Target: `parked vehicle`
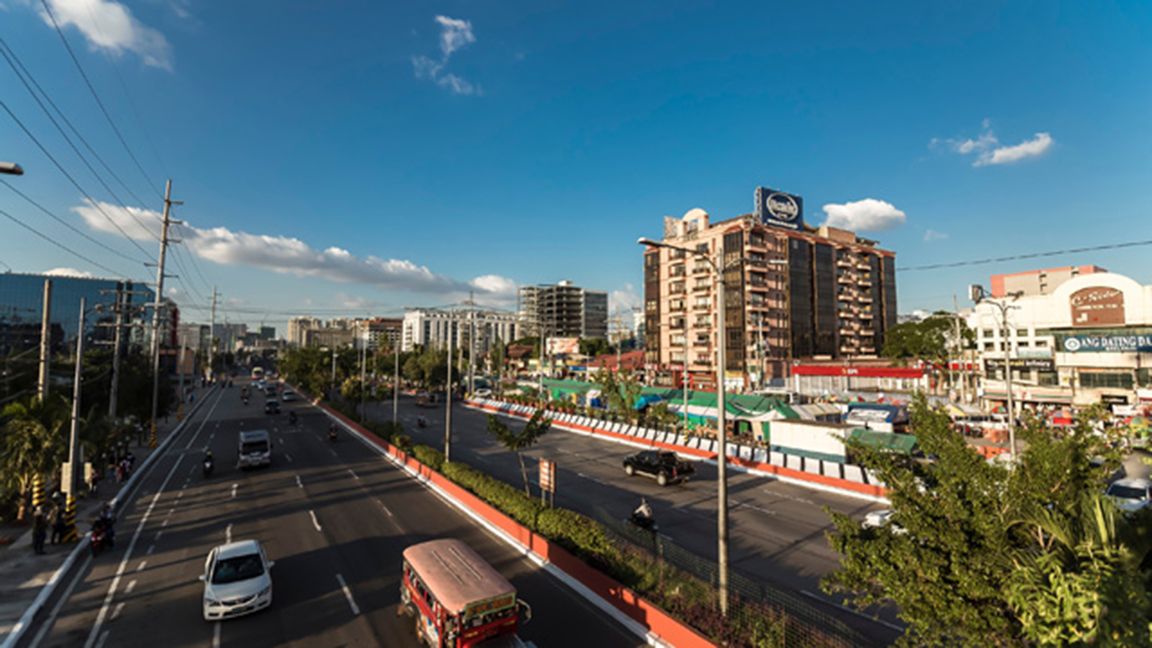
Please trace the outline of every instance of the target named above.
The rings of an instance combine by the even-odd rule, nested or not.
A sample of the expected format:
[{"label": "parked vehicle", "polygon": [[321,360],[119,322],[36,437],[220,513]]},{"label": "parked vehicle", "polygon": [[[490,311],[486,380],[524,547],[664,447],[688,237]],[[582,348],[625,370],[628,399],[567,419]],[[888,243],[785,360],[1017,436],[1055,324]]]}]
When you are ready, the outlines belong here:
[{"label": "parked vehicle", "polygon": [[269,561],[261,544],[257,540],[245,540],[218,546],[211,550],[206,559],[204,572],[199,578],[204,584],[202,610],[204,621],[213,621],[245,615],[269,607],[272,601],[272,581],[269,573],[275,562]]},{"label": "parked vehicle", "polygon": [[645,450],[624,459],[623,464],[625,472],[630,476],[637,474],[654,478],[661,487],[672,483],[687,481],[695,471],[694,466],[689,462],[679,459],[675,452],[668,451]]},{"label": "parked vehicle", "polygon": [[454,539],[438,539],[411,546],[404,550],[400,611],[414,617],[417,638],[427,645],[445,648],[470,648],[481,645],[518,646],[533,646],[516,637],[518,626],[531,620],[531,608],[518,597],[514,586],[464,542]]},{"label": "parked vehicle", "polygon": [[238,466],[244,468],[271,465],[272,442],[267,430],[246,430],[239,433]]},{"label": "parked vehicle", "polygon": [[294,401],[296,397],[295,393],[290,390],[284,390],[281,395],[282,401],[287,402]]},{"label": "parked vehicle", "polygon": [[1126,513],[1134,513],[1148,507],[1152,501],[1152,480],[1141,478],[1124,478],[1116,481],[1108,486],[1106,493],[1119,508]]}]

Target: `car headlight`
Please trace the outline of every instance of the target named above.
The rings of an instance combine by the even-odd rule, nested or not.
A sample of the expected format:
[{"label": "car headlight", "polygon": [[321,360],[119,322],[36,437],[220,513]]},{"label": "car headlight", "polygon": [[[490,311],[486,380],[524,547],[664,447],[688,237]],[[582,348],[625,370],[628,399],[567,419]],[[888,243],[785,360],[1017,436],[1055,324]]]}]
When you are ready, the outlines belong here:
[{"label": "car headlight", "polygon": [[220,605],[221,601],[212,598],[204,597],[204,605],[215,606]]}]

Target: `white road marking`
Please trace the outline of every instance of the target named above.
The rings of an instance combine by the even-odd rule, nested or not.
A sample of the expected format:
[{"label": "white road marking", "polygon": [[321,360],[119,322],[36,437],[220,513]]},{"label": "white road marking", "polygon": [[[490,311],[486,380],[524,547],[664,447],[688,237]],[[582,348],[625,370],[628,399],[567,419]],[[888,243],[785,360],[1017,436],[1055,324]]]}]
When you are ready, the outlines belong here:
[{"label": "white road marking", "polygon": [[384,511],[389,517],[394,517],[393,513],[391,511],[383,502],[378,500],[378,502],[381,507]]},{"label": "white road marking", "polygon": [[115,620],[119,618],[124,608],[126,603],[122,601],[118,603],[111,616],[111,620]]},{"label": "white road marking", "polygon": [[351,608],[354,615],[360,615],[360,610],[353,597],[351,592],[341,574],[337,573],[336,577]]},{"label": "white road marking", "polygon": [[[107,640],[107,631],[101,637],[101,630],[120,580],[137,541],[160,496],[164,491],[173,476],[179,468],[183,455],[178,455],[170,471],[155,494],[141,519],[125,553],[111,582],[109,588],[88,638],[85,643],[85,648],[93,648],[98,640]],[[211,417],[220,400],[221,392],[190,441],[189,446],[193,443]]]},{"label": "white road marking", "polygon": [[132,579],[134,580],[130,581],[125,590],[125,594],[130,594],[133,590],[137,583],[137,579]]},{"label": "white road marking", "polygon": [[163,530],[157,532],[154,539],[154,543],[158,543],[163,534]]},{"label": "white road marking", "polygon": [[142,560],[139,564],[136,570],[136,572],[140,572],[141,571],[145,568],[148,563],[148,561],[146,560]]},{"label": "white road marking", "polygon": [[94,648],[102,648],[107,640],[110,632],[109,630],[105,630],[100,636],[99,640],[96,643]]},{"label": "white road marking", "polygon": [[278,437],[278,441],[281,446],[285,445],[285,443],[282,437]]},{"label": "white road marking", "polygon": [[338,458],[338,456],[335,450],[331,448],[329,448],[329,449],[331,453],[334,457]]},{"label": "white road marking", "polygon": [[297,486],[302,489],[303,487],[301,479],[299,475],[295,475]]},{"label": "white road marking", "polygon": [[218,620],[214,625],[212,644],[212,648],[219,648],[221,641],[221,624]]},{"label": "white road marking", "polygon": [[226,544],[232,542],[231,538],[232,538],[232,525],[231,523],[227,525],[225,534],[226,538]]},{"label": "white road marking", "polygon": [[350,468],[346,470],[354,479],[358,480],[360,479],[358,475]]},{"label": "white road marking", "polygon": [[231,497],[235,499],[237,491],[238,487],[238,484],[234,483],[233,482],[231,489]]},{"label": "white road marking", "polygon": [[315,528],[318,532],[322,531],[322,527],[321,527],[315,514],[313,510],[308,510],[312,521]]},{"label": "white road marking", "polygon": [[[48,631],[54,624],[64,603],[70,600],[76,586],[82,579],[78,576],[72,580],[51,611],[49,616],[41,625],[40,629],[30,644],[31,648],[38,648]],[[92,559],[90,554],[85,556],[84,561],[79,570],[79,574],[86,574],[88,566]]]},{"label": "white road marking", "polygon": [[287,460],[287,461],[292,462],[293,460],[290,454],[286,453],[284,453],[284,455]]},{"label": "white road marking", "polygon": [[170,520],[166,517],[162,522],[161,527],[164,528],[168,525]]},{"label": "white road marking", "polygon": [[151,544],[146,551],[146,555],[151,555],[155,550],[155,544]]}]

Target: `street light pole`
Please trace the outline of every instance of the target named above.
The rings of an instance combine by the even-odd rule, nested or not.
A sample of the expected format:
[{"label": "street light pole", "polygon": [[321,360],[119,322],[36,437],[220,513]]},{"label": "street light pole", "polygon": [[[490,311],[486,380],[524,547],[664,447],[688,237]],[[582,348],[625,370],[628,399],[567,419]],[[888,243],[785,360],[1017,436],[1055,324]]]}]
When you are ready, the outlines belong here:
[{"label": "street light pole", "polygon": [[447,372],[446,389],[446,412],[444,438],[444,461],[449,463],[451,450],[452,432],[452,367],[454,350],[455,332],[455,316],[449,315],[448,334]]},{"label": "street light pole", "polygon": [[970,297],[974,303],[989,302],[1000,311],[1001,319],[1001,324],[1000,328],[1004,347],[1003,355],[1005,376],[1005,384],[1010,456],[1014,463],[1017,457],[1017,450],[1015,430],[1015,407],[1014,403],[1011,362],[1011,344],[1009,336],[1008,313],[1013,307],[1008,301],[1009,297],[1014,301],[1022,295],[1021,291],[1010,293],[1000,300],[991,299],[989,294],[981,285],[973,284],[970,288]]},{"label": "street light pole", "polygon": [[723,246],[722,241],[714,259],[705,253],[690,248],[673,245],[641,237],[637,243],[651,247],[661,247],[685,252],[708,263],[714,273],[717,296],[718,361],[716,374],[717,388],[717,435],[718,447],[717,470],[718,512],[717,522],[718,542],[718,595],[721,614],[726,617],[729,608],[728,509],[728,497],[726,464],[727,446],[727,432],[725,386],[726,362],[725,354],[726,344],[726,309]]},{"label": "street light pole", "polygon": [[83,346],[84,335],[86,302],[85,298],[81,296],[79,320],[77,335],[75,369],[74,374],[73,397],[69,440],[68,469],[64,481],[64,494],[71,500],[76,496],[76,477],[78,469],[80,443],[79,442],[80,410]]},{"label": "street light pole", "polygon": [[398,395],[400,374],[399,369],[400,345],[400,336],[398,336],[394,343],[394,386],[392,414],[392,420],[394,425],[398,423]]}]

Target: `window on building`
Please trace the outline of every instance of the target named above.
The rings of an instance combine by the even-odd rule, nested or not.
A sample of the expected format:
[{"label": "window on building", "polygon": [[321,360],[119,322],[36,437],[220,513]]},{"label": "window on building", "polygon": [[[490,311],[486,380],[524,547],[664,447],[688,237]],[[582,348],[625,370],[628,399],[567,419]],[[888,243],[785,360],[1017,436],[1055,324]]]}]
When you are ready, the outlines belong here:
[{"label": "window on building", "polygon": [[1080,371],[1080,385],[1084,388],[1104,388],[1131,389],[1133,386],[1133,377],[1131,372],[1106,372]]},{"label": "window on building", "polygon": [[1037,384],[1041,386],[1054,386],[1059,385],[1059,376],[1057,372],[1047,371],[1039,371],[1037,375]]},{"label": "window on building", "polygon": [[1023,338],[1028,336],[1028,330],[1026,329],[1017,329],[1016,332],[1016,336],[1019,338]]},{"label": "window on building", "polygon": [[1137,370],[1136,374],[1137,378],[1138,387],[1148,387],[1152,386],[1152,370],[1145,368]]},{"label": "window on building", "polygon": [[1046,339],[1036,339],[1033,345],[1037,348],[1047,348],[1049,345],[1049,341]]},{"label": "window on building", "polygon": [[981,337],[986,338],[990,338],[994,337],[994,333],[993,329],[983,329],[981,332]]},{"label": "window on building", "polygon": [[995,351],[997,348],[996,342],[988,341],[984,343],[983,348],[984,351]]}]

